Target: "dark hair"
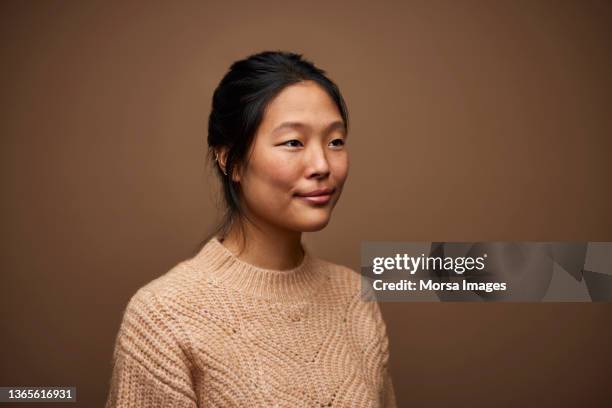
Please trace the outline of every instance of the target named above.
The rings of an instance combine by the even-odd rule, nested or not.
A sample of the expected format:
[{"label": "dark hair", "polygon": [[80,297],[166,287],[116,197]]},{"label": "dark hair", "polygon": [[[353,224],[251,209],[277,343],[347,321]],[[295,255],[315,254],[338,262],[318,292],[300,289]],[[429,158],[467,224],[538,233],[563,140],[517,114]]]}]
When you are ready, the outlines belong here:
[{"label": "dark hair", "polygon": [[[233,63],[214,91],[208,125],[208,159],[212,161],[222,185],[225,211],[222,221],[200,242],[199,249],[217,234],[225,235],[234,221],[242,221],[243,217],[248,218],[240,200],[241,191],[240,184],[232,180],[232,170],[238,166],[247,167],[249,158],[247,156],[267,106],[278,93],[288,86],[303,81],[310,80],[315,82],[323,88],[335,103],[342,117],[346,129],[348,129],[348,112],[343,98],[336,84],[326,76],[326,72],[296,53],[277,51],[264,51]],[[223,173],[215,160],[215,154],[221,148],[227,148],[225,167],[227,175]],[[243,241],[245,240],[243,223],[239,222],[242,232]]]}]

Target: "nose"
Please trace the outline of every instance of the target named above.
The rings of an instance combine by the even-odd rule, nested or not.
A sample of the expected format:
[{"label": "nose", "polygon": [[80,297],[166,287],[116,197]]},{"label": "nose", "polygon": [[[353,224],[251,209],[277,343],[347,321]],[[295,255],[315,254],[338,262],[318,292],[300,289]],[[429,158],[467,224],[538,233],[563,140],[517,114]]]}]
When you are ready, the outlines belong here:
[{"label": "nose", "polygon": [[330,173],[330,168],[328,160],[325,153],[324,149],[318,148],[312,148],[305,158],[307,167],[307,177],[310,178],[319,178],[317,179],[328,177]]}]

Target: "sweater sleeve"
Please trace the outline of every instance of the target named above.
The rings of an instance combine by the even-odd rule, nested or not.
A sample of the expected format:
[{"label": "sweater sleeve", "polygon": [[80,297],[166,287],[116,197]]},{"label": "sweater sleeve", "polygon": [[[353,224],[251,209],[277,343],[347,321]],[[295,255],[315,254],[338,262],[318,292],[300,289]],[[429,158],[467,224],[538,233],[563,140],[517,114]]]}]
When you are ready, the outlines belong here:
[{"label": "sweater sleeve", "polygon": [[383,319],[379,304],[375,301],[373,301],[373,306],[376,316],[375,320],[378,322],[377,326],[382,327],[380,335],[382,344],[381,348],[384,374],[383,375],[382,399],[383,401],[382,406],[385,408],[397,408],[397,403],[395,397],[395,392],[392,378],[390,372],[389,358],[390,358],[388,334],[387,333],[386,325]]},{"label": "sweater sleeve", "polygon": [[384,379],[384,387],[383,407],[388,408],[397,408],[397,403],[395,397],[395,392],[393,383],[392,378],[388,369],[387,370]]},{"label": "sweater sleeve", "polygon": [[379,305],[371,291],[364,294],[357,293],[353,298],[349,307],[349,315],[351,319],[354,332],[354,339],[363,350],[364,362],[369,372],[376,375],[371,381],[379,385],[379,398],[381,402],[381,407],[390,408],[396,408],[397,406],[392,378],[390,373],[389,362],[390,357],[388,336],[386,326]]},{"label": "sweater sleeve", "polygon": [[124,312],[122,321],[115,342],[113,355],[111,380],[105,408],[128,408],[161,407],[197,408],[197,400],[194,390],[191,373],[191,365],[187,347],[179,339],[177,323],[155,294],[140,289],[130,300]]}]

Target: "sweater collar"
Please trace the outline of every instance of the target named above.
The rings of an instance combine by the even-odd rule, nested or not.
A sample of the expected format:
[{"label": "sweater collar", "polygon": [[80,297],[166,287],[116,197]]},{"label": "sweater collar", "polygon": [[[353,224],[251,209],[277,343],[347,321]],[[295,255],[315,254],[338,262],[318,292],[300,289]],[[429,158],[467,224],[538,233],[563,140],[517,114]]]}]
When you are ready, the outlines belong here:
[{"label": "sweater collar", "polygon": [[241,260],[222,244],[217,237],[212,237],[204,246],[189,262],[196,268],[206,274],[209,279],[221,286],[227,287],[243,293],[266,299],[291,300],[305,298],[313,294],[320,286],[325,278],[317,258],[313,256],[303,243],[304,256],[301,262],[297,267],[287,270],[277,270],[261,268]]}]

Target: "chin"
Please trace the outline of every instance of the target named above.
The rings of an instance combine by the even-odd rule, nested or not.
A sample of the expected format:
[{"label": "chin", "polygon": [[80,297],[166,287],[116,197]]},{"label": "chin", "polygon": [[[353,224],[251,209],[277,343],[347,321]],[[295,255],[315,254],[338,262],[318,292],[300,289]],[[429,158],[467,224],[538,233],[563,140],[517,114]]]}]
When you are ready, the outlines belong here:
[{"label": "chin", "polygon": [[327,226],[330,220],[330,217],[326,217],[319,220],[304,220],[304,222],[300,223],[298,229],[303,232],[315,232],[321,230]]}]

